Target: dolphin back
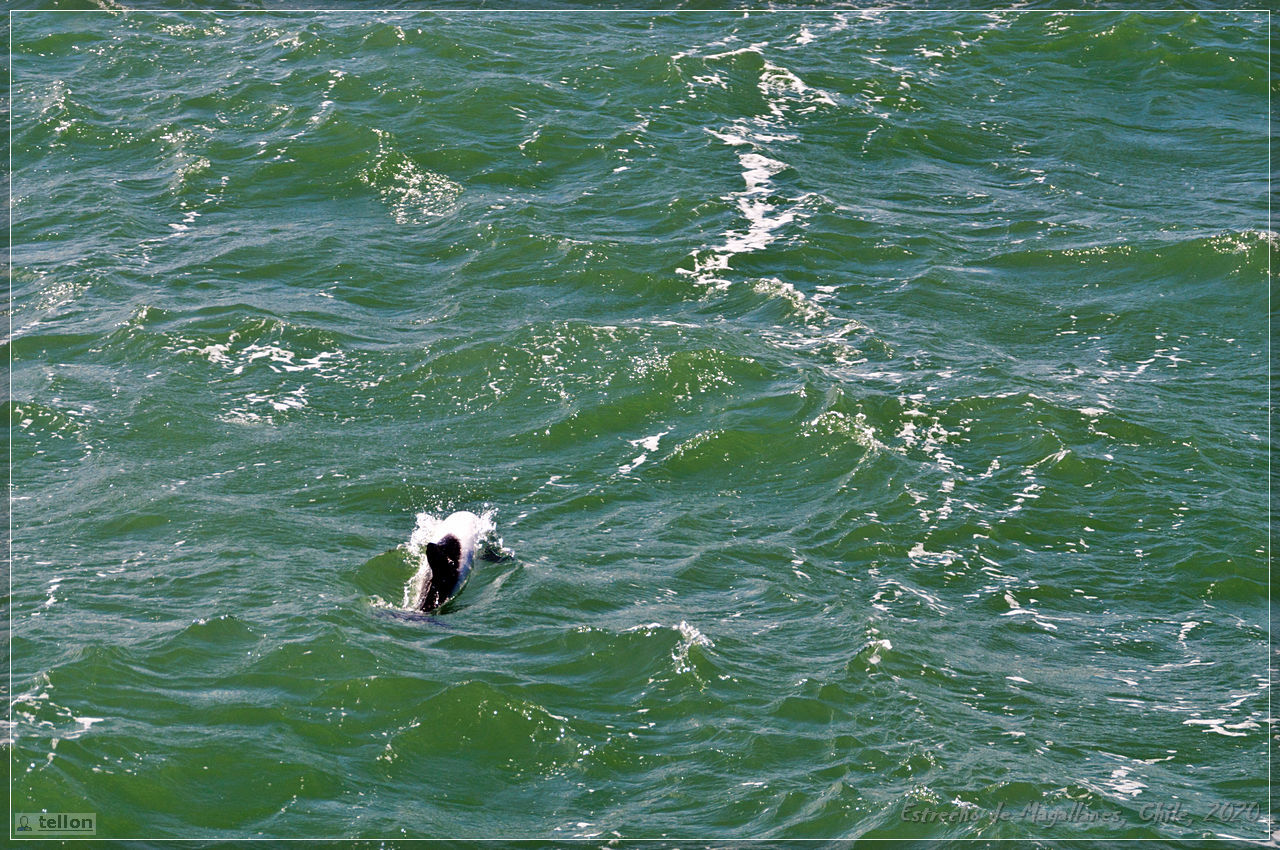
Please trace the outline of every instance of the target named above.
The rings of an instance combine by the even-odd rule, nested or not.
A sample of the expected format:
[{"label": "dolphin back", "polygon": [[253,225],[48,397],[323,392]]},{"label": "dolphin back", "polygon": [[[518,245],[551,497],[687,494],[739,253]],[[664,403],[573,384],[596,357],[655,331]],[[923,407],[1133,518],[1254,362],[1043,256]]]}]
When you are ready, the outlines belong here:
[{"label": "dolphin back", "polygon": [[468,510],[453,513],[435,528],[434,540],[429,540],[424,548],[428,567],[420,597],[420,611],[437,611],[454,599],[463,589],[471,573],[482,528],[480,518]]}]

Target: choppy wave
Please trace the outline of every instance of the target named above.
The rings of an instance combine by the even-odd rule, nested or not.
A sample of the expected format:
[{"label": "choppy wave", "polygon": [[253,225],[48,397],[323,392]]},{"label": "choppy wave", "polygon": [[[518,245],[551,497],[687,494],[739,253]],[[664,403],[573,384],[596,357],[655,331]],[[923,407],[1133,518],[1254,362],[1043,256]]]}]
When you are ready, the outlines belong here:
[{"label": "choppy wave", "polygon": [[[15,15],[10,428],[13,436],[14,805],[32,811],[66,799],[100,812],[99,836],[482,836],[1004,839],[1266,837],[1263,771],[1267,740],[1266,611],[1267,292],[1265,19],[1255,12],[865,11],[562,15],[519,13],[154,13]],[[489,554],[447,623],[368,615],[409,606],[422,535],[454,505],[485,505]],[[1171,800],[1246,804],[1231,823],[1153,821],[1143,806]],[[1098,819],[1058,822],[1079,805]]]}]

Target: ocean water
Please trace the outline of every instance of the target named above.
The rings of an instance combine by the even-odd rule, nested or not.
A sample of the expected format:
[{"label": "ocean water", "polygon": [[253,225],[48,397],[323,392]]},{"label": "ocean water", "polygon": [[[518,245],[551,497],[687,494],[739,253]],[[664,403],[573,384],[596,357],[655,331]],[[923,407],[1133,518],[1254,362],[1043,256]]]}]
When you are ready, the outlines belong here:
[{"label": "ocean water", "polygon": [[[1261,13],[840,13],[18,13],[13,17],[11,363],[12,502],[10,744],[12,812],[96,812],[100,838],[526,837],[545,838],[1180,838],[1268,836],[1268,393],[1267,18]],[[429,619],[404,612],[417,532],[457,508],[486,513],[493,525],[469,585],[450,610]]]}]

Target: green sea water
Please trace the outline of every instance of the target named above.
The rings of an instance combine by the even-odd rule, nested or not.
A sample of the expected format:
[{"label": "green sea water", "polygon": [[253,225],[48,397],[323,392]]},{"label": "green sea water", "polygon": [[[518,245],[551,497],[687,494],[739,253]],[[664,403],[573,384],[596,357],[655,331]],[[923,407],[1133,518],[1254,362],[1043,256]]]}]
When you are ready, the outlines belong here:
[{"label": "green sea water", "polygon": [[[1258,13],[405,13],[16,13],[12,20],[12,264],[5,360],[11,359],[11,812],[96,812],[99,838],[504,838],[1265,838],[1268,834],[1268,395],[1267,16]],[[404,614],[414,530],[457,508],[487,513],[494,525],[466,592],[434,619]]]}]

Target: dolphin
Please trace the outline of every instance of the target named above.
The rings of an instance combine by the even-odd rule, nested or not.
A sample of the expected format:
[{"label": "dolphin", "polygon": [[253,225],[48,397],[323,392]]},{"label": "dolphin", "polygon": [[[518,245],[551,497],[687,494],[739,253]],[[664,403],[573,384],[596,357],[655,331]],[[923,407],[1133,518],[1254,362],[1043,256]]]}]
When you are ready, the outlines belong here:
[{"label": "dolphin", "polygon": [[429,613],[439,609],[458,595],[469,577],[484,524],[480,517],[469,511],[458,511],[450,515],[432,529],[434,539],[426,542],[422,550],[425,558],[424,568],[420,570],[415,606],[416,610]]}]

